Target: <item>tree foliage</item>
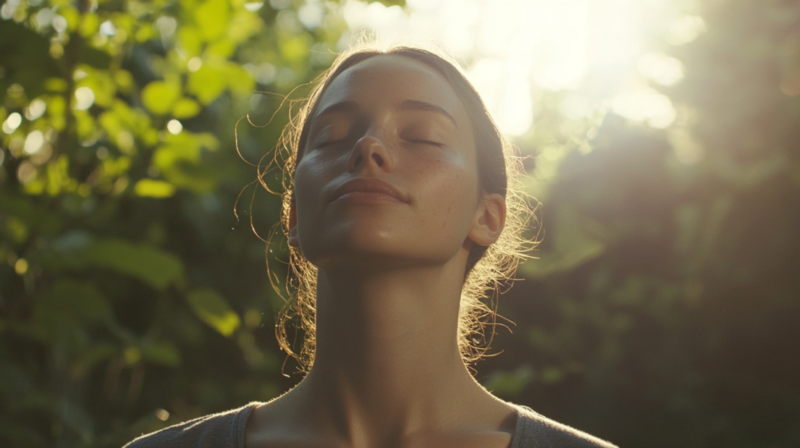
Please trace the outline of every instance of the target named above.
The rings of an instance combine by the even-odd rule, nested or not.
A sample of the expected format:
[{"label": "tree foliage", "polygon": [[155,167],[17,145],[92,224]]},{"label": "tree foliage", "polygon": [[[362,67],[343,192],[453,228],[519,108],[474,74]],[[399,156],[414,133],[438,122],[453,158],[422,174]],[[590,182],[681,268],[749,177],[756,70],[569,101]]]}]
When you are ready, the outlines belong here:
[{"label": "tree foliage", "polygon": [[[281,301],[272,291],[264,267],[264,244],[251,233],[248,219],[264,235],[278,222],[279,200],[263,193],[250,205],[252,189],[246,190],[239,211],[245,222],[239,223],[232,211],[238,195],[255,177],[255,169],[238,157],[234,136],[237,120],[250,111],[255,122],[265,124],[291,89],[310,80],[330,62],[345,26],[336,3],[302,4],[279,0],[268,3],[220,0],[174,1],[11,0],[2,5],[0,25],[0,121],[3,125],[0,177],[0,260],[0,295],[0,443],[4,446],[118,446],[144,432],[249,400],[268,400],[287,387],[270,329],[271,316]],[[238,143],[243,157],[252,163],[271,150],[286,119],[285,112],[264,127],[240,126]]]}]

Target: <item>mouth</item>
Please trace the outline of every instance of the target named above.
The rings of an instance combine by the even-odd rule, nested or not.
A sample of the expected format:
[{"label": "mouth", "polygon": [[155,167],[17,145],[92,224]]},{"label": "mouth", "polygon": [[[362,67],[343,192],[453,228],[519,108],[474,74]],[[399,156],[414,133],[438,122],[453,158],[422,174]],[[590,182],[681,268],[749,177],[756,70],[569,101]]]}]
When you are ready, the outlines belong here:
[{"label": "mouth", "polygon": [[378,202],[390,202],[409,203],[408,197],[388,183],[376,178],[357,178],[344,183],[335,190],[332,201],[363,202],[369,203]]}]

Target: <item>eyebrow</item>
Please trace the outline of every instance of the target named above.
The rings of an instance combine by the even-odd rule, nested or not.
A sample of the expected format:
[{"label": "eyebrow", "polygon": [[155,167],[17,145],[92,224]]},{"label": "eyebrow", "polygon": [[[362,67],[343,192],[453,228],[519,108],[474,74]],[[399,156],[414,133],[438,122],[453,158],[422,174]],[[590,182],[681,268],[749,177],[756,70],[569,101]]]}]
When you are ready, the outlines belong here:
[{"label": "eyebrow", "polygon": [[343,102],[339,102],[327,107],[315,115],[312,119],[316,119],[324,115],[339,112],[353,112],[357,111],[359,107],[356,102],[352,101],[345,101]]},{"label": "eyebrow", "polygon": [[402,111],[427,111],[441,114],[447,118],[458,128],[456,121],[453,116],[442,107],[426,102],[415,100],[406,100],[401,103],[398,109]]},{"label": "eyebrow", "polygon": [[[397,110],[404,111],[424,111],[437,113],[442,115],[449,119],[458,129],[458,124],[452,115],[443,108],[433,104],[416,100],[404,100],[397,108]],[[343,101],[329,106],[324,109],[315,115],[313,119],[316,119],[324,115],[339,112],[350,113],[358,111],[359,107],[355,101]]]}]

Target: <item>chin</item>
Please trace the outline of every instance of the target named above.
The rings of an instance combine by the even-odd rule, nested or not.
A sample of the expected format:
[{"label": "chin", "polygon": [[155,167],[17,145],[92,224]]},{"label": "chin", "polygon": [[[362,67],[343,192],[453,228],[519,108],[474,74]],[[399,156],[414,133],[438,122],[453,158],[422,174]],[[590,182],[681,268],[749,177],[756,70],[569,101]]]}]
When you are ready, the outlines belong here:
[{"label": "chin", "polygon": [[309,248],[304,254],[311,263],[321,269],[370,270],[374,268],[396,266],[400,264],[405,264],[407,260],[416,258],[413,253],[409,253],[407,245],[394,244],[378,237],[371,238],[362,235],[357,237],[337,240],[322,247]]},{"label": "chin", "polygon": [[439,238],[432,238],[429,232],[418,229],[409,229],[410,225],[403,225],[383,219],[378,222],[374,220],[358,219],[319,229],[315,232],[307,232],[308,238],[300,238],[301,249],[305,257],[318,268],[338,270],[343,269],[367,272],[374,269],[420,265],[432,265],[445,263],[456,255],[462,244],[450,235],[443,235]]},{"label": "chin", "polygon": [[327,271],[349,271],[363,273],[367,273],[380,270],[426,266],[443,265],[453,258],[459,250],[440,247],[423,247],[405,242],[388,241],[377,238],[373,240],[362,236],[349,241],[340,241],[339,244],[329,246],[324,250],[309,253],[309,261],[320,269]]}]

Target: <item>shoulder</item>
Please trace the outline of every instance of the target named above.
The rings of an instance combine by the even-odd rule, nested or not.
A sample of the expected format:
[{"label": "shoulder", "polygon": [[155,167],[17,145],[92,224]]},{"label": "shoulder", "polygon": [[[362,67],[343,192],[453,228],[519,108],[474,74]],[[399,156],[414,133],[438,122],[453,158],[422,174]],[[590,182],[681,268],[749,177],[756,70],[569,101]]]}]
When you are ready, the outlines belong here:
[{"label": "shoulder", "polygon": [[616,446],[608,442],[568,426],[549,419],[535,412],[529,408],[521,406],[515,406],[519,409],[518,414],[517,427],[512,445],[513,448],[525,448],[529,447],[546,448],[616,448]]},{"label": "shoulder", "polygon": [[251,403],[243,407],[224,412],[201,417],[168,427],[163,429],[137,438],[127,444],[122,448],[165,448],[202,447],[239,448],[243,443],[240,439],[244,431],[248,416],[257,403]]}]

